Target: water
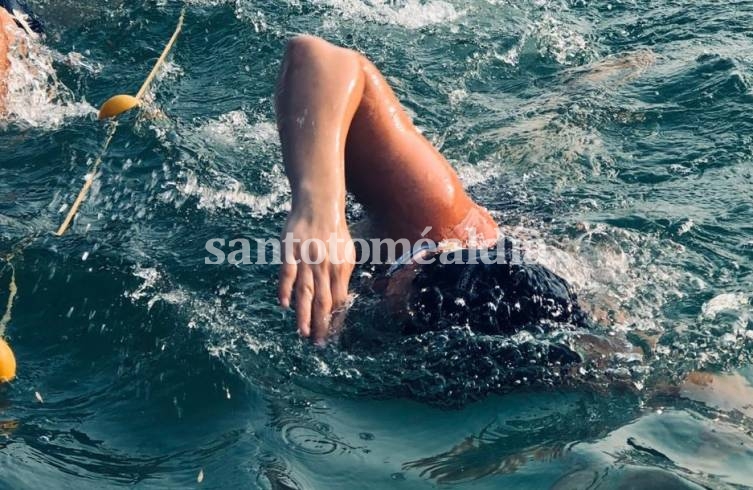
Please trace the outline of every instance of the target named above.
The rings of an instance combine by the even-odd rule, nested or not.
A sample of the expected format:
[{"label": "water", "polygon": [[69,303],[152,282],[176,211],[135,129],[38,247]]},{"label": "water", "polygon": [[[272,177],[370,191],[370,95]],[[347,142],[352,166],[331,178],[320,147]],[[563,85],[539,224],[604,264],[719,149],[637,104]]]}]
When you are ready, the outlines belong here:
[{"label": "water", "polygon": [[[70,233],[62,239],[52,237],[102,144],[107,128],[94,120],[94,107],[115,93],[135,93],[171,32],[183,3],[171,1],[38,0],[32,4],[47,22],[48,38],[14,74],[9,115],[0,139],[0,250],[4,254],[30,234],[42,235],[14,259],[19,292],[8,334],[19,360],[19,379],[0,391],[0,488],[97,488],[133,485],[144,488],[430,488],[439,484],[478,488],[741,488],[753,486],[753,412],[742,404],[724,400],[690,401],[662,388],[673,376],[701,367],[738,373],[752,383],[751,306],[753,271],[753,116],[752,2],[416,1],[319,0],[312,2],[189,0],[186,28],[151,96],[162,117],[126,116],[105,159],[102,173]],[[616,335],[658,339],[654,357],[637,365],[625,359],[611,369],[627,375],[621,384],[545,388],[529,380],[515,384],[488,354],[494,342],[458,333],[398,340],[377,352],[313,347],[296,338],[291,319],[275,307],[275,266],[204,266],[206,239],[277,236],[289,207],[289,191],[280,164],[271,97],[284,40],[298,31],[312,33],[365,52],[382,69],[422,130],[449,157],[473,195],[542,261],[567,278]],[[354,330],[372,321],[363,296],[350,317]],[[4,289],[11,276],[5,268],[0,279]]]}]

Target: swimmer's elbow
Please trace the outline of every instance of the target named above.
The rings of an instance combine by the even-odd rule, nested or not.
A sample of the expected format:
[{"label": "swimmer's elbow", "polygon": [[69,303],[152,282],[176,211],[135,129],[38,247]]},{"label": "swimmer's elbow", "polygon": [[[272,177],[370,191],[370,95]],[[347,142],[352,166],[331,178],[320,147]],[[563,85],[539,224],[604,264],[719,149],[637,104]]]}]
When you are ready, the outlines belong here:
[{"label": "swimmer's elbow", "polygon": [[297,64],[310,62],[312,60],[321,60],[336,54],[339,57],[348,57],[361,56],[357,53],[349,49],[337,46],[319,37],[307,34],[295,35],[287,41],[285,52],[285,60],[289,63]]}]

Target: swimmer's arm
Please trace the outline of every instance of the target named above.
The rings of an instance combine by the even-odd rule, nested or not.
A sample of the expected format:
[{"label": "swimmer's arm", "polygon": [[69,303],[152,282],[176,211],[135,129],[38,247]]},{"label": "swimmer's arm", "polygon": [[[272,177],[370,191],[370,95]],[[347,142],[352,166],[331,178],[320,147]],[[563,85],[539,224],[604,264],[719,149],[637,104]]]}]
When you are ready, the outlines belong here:
[{"label": "swimmer's arm", "polygon": [[[294,299],[297,327],[301,335],[322,343],[328,335],[331,313],[344,305],[347,298],[349,280],[354,266],[355,254],[345,216],[345,142],[348,130],[363,90],[363,77],[358,60],[352,52],[322,43],[300,42],[295,39],[289,43],[278,83],[276,102],[278,124],[285,167],[292,193],[292,206],[283,234],[283,239],[290,236],[299,242],[285,247],[284,262],[280,270],[279,301],[284,308],[290,306]],[[332,237],[336,242],[334,247],[328,246]],[[318,263],[305,262],[306,256]]]}]

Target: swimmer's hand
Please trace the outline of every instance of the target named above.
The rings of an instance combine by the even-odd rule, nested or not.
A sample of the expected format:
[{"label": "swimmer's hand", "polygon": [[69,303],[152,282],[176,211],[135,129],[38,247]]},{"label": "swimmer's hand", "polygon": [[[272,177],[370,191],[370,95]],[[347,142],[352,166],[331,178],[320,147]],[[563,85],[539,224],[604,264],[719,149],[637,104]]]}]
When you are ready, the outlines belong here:
[{"label": "swimmer's hand", "polygon": [[311,337],[316,343],[324,343],[329,333],[333,313],[341,311],[345,306],[348,294],[348,284],[355,265],[355,250],[347,225],[344,212],[334,212],[329,216],[324,212],[315,212],[312,207],[303,206],[290,212],[282,237],[283,261],[279,276],[279,302],[285,308],[291,307],[291,300],[295,303],[297,330],[302,337]]}]

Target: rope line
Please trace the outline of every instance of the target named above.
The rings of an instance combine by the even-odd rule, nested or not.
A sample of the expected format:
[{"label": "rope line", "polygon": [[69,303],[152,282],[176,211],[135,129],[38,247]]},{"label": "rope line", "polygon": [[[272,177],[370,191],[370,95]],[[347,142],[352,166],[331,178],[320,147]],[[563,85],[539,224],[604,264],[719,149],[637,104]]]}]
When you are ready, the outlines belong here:
[{"label": "rope line", "polygon": [[12,318],[12,310],[15,298],[18,290],[16,282],[15,269],[12,263],[8,262],[7,263],[11,271],[11,279],[9,287],[9,294],[5,311],[2,318],[0,320],[0,338],[5,337],[5,331]]},{"label": "rope line", "polygon": [[11,278],[8,290],[8,298],[5,310],[3,315],[0,319],[0,340],[4,337],[5,331],[12,318],[12,310],[18,290],[16,279],[16,271],[12,261],[14,257],[23,251],[43,234],[37,232],[26,237],[15,245],[8,254],[0,258],[5,264],[0,272],[4,271],[6,267],[10,269],[11,273]]},{"label": "rope line", "polygon": [[166,59],[177,39],[182,29],[185,16],[185,7],[181,12],[176,28],[171,38],[165,47],[160,57],[155,64],[152,70],[145,80],[136,96],[136,98],[140,100],[142,99],[151,83],[158,73],[159,69]]},{"label": "rope line", "polygon": [[[85,200],[98,174],[104,158],[118,128],[117,120],[112,120],[107,131],[107,135],[99,155],[92,166],[90,173],[86,176],[85,181],[65,219],[54,235],[62,236],[70,226],[80,207]],[[3,315],[0,319],[0,343],[4,337],[6,329],[12,318],[13,307],[18,291],[16,279],[16,269],[12,262],[13,258],[41,236],[41,233],[35,233],[23,239],[5,256],[0,258],[5,264],[0,271],[4,271],[7,266],[11,272],[11,277],[8,289],[8,298]],[[181,11],[175,31],[135,97],[140,103],[160,70],[176,41],[182,29],[186,11],[185,6]]]},{"label": "rope line", "polygon": [[[88,174],[84,184],[65,219],[56,232],[56,236],[62,236],[66,232],[86,198],[98,174],[99,168],[118,127],[117,121],[113,121],[110,125],[107,137],[100,153],[93,166],[92,171]],[[182,29],[186,11],[185,8],[181,11],[176,28],[174,32],[154,66],[139,90],[135,98],[141,101],[164,63],[168,55],[176,41]]]},{"label": "rope line", "polygon": [[85,182],[65,219],[56,232],[56,236],[62,236],[67,230],[77,213],[79,208],[84,201],[90,189],[94,182],[100,166],[110,144],[114,136],[118,126],[117,121],[112,121],[108,130],[108,134],[100,154],[93,164],[91,172],[86,177]]}]

